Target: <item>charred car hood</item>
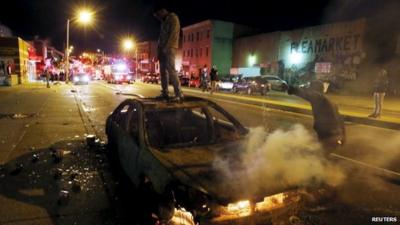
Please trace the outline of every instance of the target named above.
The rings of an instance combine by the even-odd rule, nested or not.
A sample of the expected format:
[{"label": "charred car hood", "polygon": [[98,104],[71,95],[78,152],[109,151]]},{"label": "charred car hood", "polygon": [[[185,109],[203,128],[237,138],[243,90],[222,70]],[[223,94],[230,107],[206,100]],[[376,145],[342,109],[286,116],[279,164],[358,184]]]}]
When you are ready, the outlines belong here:
[{"label": "charred car hood", "polygon": [[281,192],[289,188],[275,182],[274,185],[255,189],[248,184],[255,183],[250,178],[249,174],[246,174],[245,166],[241,160],[241,146],[243,146],[243,141],[238,141],[227,144],[218,144],[206,146],[200,146],[158,151],[159,150],[152,150],[155,156],[170,172],[170,173],[182,183],[195,188],[206,193],[222,204],[245,199],[262,199],[263,197]]}]

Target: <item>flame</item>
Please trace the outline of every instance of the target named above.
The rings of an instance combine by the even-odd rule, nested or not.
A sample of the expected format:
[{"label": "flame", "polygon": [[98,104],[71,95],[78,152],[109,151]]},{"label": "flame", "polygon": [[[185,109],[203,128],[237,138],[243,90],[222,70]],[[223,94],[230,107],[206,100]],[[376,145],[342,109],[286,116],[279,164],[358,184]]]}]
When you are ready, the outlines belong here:
[{"label": "flame", "polygon": [[285,198],[285,194],[284,193],[280,193],[271,196],[265,197],[263,201],[261,202],[256,203],[255,207],[255,211],[260,212],[266,211],[281,207],[283,206],[283,202]]},{"label": "flame", "polygon": [[253,203],[249,200],[245,200],[234,203],[231,203],[226,206],[221,208],[222,210],[220,216],[214,219],[214,221],[222,221],[235,219],[252,215],[253,214],[260,213],[268,211],[279,208],[284,206],[284,201],[287,195],[284,193],[280,193],[274,195],[265,197],[262,202]]},{"label": "flame", "polygon": [[175,208],[175,212],[173,217],[169,222],[168,224],[172,224],[189,225],[194,225],[196,224],[194,220],[193,214],[183,208]]},{"label": "flame", "polygon": [[244,200],[244,201],[240,201],[236,203],[232,203],[228,204],[227,209],[228,213],[233,214],[235,214],[239,216],[246,216],[251,214],[250,200]]}]

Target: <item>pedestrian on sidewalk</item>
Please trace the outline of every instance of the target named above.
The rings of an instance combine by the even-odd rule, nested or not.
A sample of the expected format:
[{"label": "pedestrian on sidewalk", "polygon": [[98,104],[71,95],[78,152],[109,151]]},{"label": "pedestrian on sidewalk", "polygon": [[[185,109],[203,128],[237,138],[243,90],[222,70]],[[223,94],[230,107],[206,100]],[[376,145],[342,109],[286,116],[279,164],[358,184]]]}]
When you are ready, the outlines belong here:
[{"label": "pedestrian on sidewalk", "polygon": [[386,94],[389,83],[387,75],[387,71],[385,69],[381,69],[378,74],[374,81],[373,86],[374,109],[374,112],[367,117],[376,118],[380,118],[381,115],[383,102],[385,94]]},{"label": "pedestrian on sidewalk", "polygon": [[218,80],[218,71],[215,64],[214,66],[213,64],[213,66],[210,72],[211,88],[211,94],[216,91],[216,83]]},{"label": "pedestrian on sidewalk", "polygon": [[312,81],[309,88],[300,88],[289,86],[288,93],[290,95],[295,95],[300,97],[306,100],[311,104],[314,121],[313,127],[317,134],[319,139],[324,146],[328,150],[333,150],[337,147],[342,146],[345,142],[345,131],[344,122],[340,114],[339,114],[337,105],[333,104],[325,95],[323,92],[323,83],[320,81]]},{"label": "pedestrian on sidewalk", "polygon": [[204,93],[207,89],[208,87],[208,70],[207,65],[204,65],[203,69],[201,71],[201,82],[202,90]]},{"label": "pedestrian on sidewalk", "polygon": [[169,100],[169,92],[168,90],[169,82],[170,80],[174,88],[175,95],[174,100],[183,101],[183,95],[177,73],[175,69],[175,58],[178,47],[179,42],[180,26],[180,22],[178,16],[174,13],[169,11],[161,5],[156,5],[153,15],[161,22],[161,26],[158,43],[158,47],[157,51],[160,64],[161,88],[162,88],[160,98]]},{"label": "pedestrian on sidewalk", "polygon": [[46,83],[46,87],[49,88],[50,88],[50,82],[49,84],[50,77],[50,73],[48,69],[45,70]]}]

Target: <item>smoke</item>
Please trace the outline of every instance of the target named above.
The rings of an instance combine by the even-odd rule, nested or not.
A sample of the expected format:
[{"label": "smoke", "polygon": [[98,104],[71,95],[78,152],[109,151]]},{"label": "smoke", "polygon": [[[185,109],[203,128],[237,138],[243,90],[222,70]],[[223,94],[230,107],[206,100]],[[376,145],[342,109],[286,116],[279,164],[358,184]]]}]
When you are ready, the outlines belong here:
[{"label": "smoke", "polygon": [[246,190],[254,191],[258,191],[264,188],[274,188],[296,186],[306,186],[318,183],[323,183],[334,186],[338,185],[344,180],[344,174],[340,169],[326,160],[322,147],[316,139],[304,126],[297,124],[286,130],[278,129],[271,133],[260,127],[251,129],[242,151],[240,158],[242,167],[238,169],[232,168],[231,163],[226,160],[219,158],[214,162],[215,167],[223,172],[227,179],[232,179],[236,177],[246,177]]}]

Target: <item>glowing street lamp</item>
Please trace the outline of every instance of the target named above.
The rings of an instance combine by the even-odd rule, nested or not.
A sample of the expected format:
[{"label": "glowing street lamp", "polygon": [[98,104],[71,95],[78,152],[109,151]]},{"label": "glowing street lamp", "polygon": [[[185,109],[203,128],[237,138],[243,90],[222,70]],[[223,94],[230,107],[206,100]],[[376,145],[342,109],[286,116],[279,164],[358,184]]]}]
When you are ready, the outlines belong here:
[{"label": "glowing street lamp", "polygon": [[[93,22],[94,12],[91,11],[87,9],[80,9],[82,10],[78,10],[78,12],[75,18],[72,19],[84,25],[87,25]],[[67,19],[66,39],[66,48],[65,52],[66,56],[66,61],[65,66],[66,66],[65,70],[66,78],[66,83],[68,83],[69,79],[69,57],[70,53],[69,42],[69,35],[70,19]]]},{"label": "glowing street lamp", "polygon": [[137,76],[138,70],[138,64],[139,66],[138,59],[138,49],[136,44],[136,47],[134,42],[131,38],[127,38],[122,41],[122,47],[124,51],[129,52],[134,48],[135,48],[135,59],[136,63],[135,70],[135,76]]},{"label": "glowing street lamp", "polygon": [[83,9],[78,12],[77,21],[81,23],[82,24],[90,24],[93,20],[93,12],[90,11],[86,9]]},{"label": "glowing street lamp", "polygon": [[122,46],[125,51],[129,51],[133,49],[134,45],[134,44],[133,40],[129,39],[124,39],[122,45]]}]

